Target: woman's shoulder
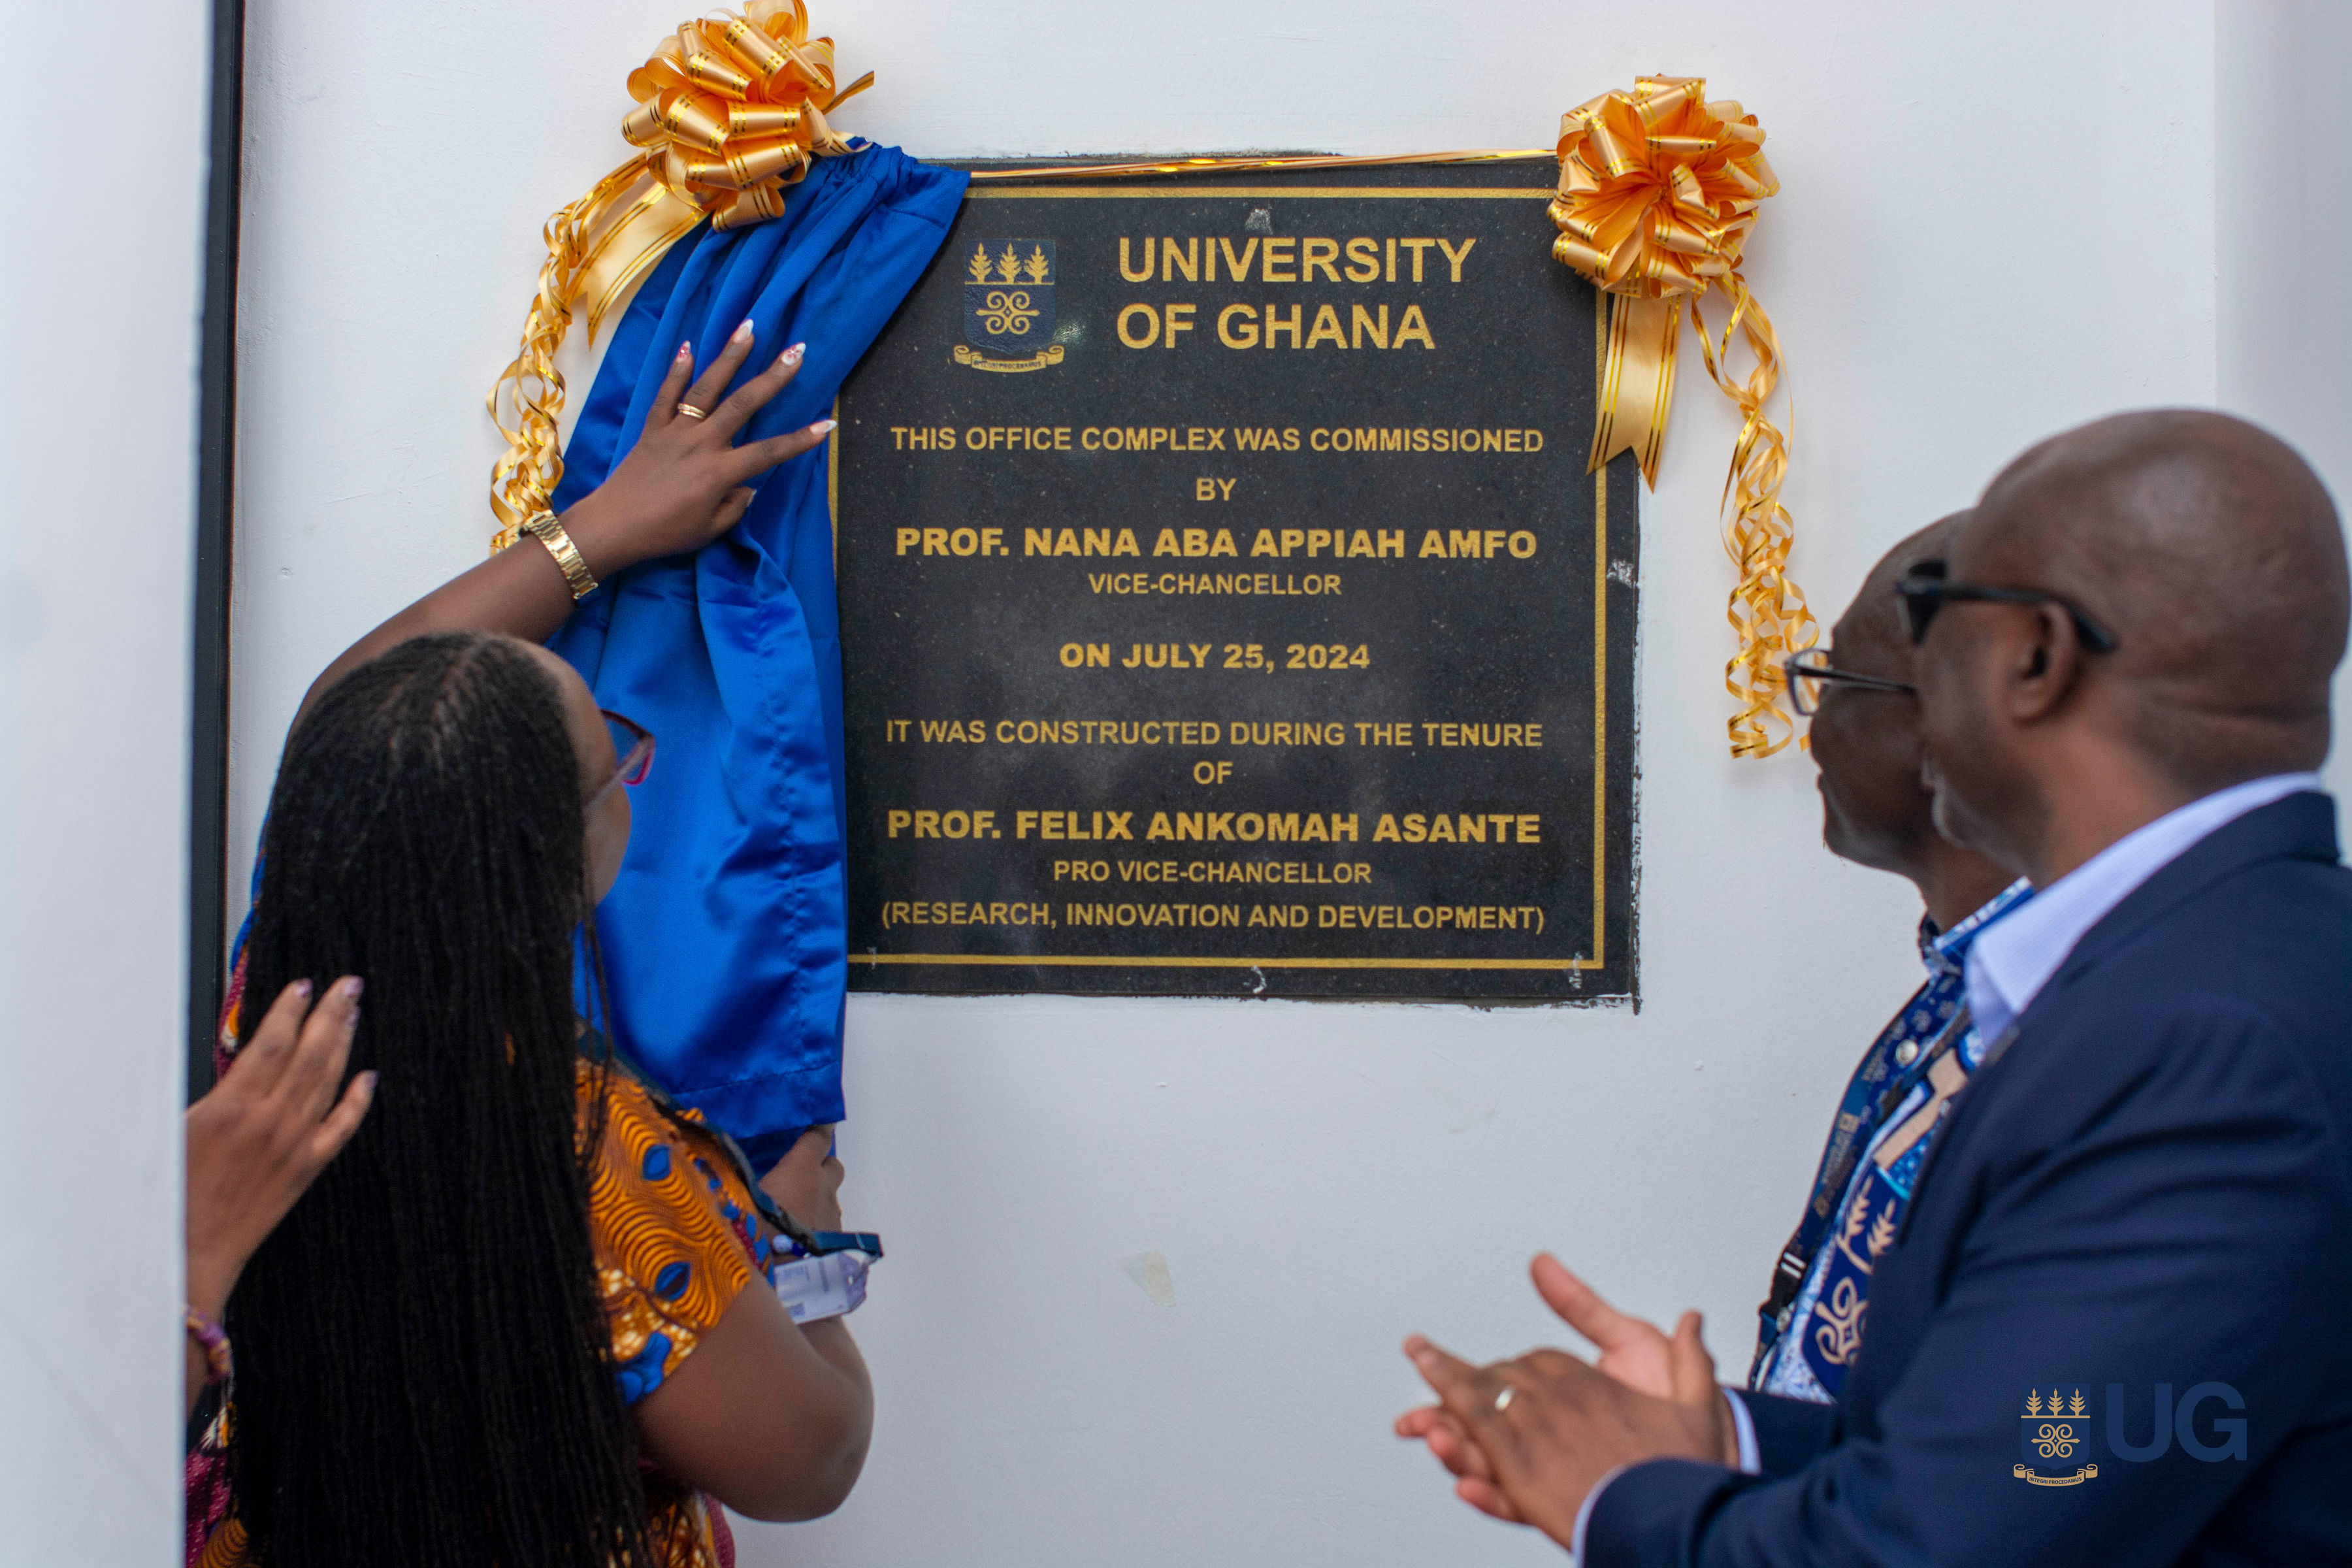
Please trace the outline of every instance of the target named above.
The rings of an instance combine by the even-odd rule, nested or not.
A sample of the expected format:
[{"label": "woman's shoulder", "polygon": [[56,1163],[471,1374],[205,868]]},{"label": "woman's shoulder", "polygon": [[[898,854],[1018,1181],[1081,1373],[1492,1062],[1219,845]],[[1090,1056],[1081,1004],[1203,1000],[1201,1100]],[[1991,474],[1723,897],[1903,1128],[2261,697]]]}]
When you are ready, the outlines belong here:
[{"label": "woman's shoulder", "polygon": [[697,1200],[692,1211],[714,1210],[749,1255],[757,1258],[766,1240],[750,1175],[727,1139],[708,1125],[699,1110],[677,1105],[620,1061],[596,1063],[583,1057],[576,1068],[580,1116],[583,1130],[594,1125],[600,1109],[603,1130],[597,1170],[613,1177],[608,1197],[614,1202],[640,1201],[657,1207],[676,1205],[690,1193]]},{"label": "woman's shoulder", "polygon": [[583,1061],[578,1073],[583,1125],[601,1107],[603,1131],[589,1179],[591,1233],[625,1400],[633,1404],[659,1385],[756,1276],[771,1239],[746,1180],[722,1143],[694,1112],[670,1107],[624,1067]]}]

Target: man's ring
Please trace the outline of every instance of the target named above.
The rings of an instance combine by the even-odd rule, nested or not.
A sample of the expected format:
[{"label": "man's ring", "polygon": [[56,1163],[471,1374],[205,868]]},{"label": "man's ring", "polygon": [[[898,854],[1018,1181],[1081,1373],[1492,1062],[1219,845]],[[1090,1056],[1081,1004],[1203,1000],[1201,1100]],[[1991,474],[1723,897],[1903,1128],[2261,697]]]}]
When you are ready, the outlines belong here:
[{"label": "man's ring", "polygon": [[688,403],[681,401],[676,406],[677,416],[697,420],[705,418],[707,411],[694,406]]},{"label": "man's ring", "polygon": [[1498,1413],[1506,1411],[1515,1398],[1516,1390],[1513,1385],[1506,1384],[1496,1395],[1494,1401],[1494,1409]]}]

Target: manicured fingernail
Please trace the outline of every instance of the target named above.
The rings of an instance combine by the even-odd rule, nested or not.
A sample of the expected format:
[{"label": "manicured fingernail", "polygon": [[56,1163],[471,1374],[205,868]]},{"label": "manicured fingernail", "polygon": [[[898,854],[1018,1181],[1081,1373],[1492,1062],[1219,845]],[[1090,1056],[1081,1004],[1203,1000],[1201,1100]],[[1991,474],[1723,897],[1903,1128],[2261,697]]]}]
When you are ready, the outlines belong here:
[{"label": "manicured fingernail", "polygon": [[733,338],[735,342],[748,342],[753,337],[754,328],[752,321],[747,318],[734,330]]},{"label": "manicured fingernail", "polygon": [[295,982],[293,988],[299,998],[307,1002],[312,994],[314,989],[313,983],[307,978]]},{"label": "manicured fingernail", "polygon": [[347,1000],[357,1001],[364,988],[364,983],[362,977],[355,975],[345,978],[341,984],[341,993]]},{"label": "manicured fingernail", "polygon": [[684,361],[691,357],[691,342],[682,342],[675,358],[680,361]]},{"label": "manicured fingernail", "polygon": [[805,348],[805,343],[795,343],[785,350],[780,357],[780,362],[788,364],[797,364],[803,357]]},{"label": "manicured fingernail", "polygon": [[836,421],[830,419],[824,419],[814,423],[809,428],[812,434],[821,437],[828,433],[836,427]]},{"label": "manicured fingernail", "polygon": [[371,1069],[360,1075],[365,1086],[362,1092],[372,1097],[377,1086],[380,1075],[376,1070]]}]

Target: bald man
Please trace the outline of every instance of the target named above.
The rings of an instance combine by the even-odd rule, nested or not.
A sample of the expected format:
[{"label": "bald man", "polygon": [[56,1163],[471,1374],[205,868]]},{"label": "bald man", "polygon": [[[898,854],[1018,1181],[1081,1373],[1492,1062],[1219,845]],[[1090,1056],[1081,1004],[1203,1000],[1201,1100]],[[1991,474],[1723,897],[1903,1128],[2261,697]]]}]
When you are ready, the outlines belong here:
[{"label": "bald man", "polygon": [[1621,1563],[2294,1563],[2352,1560],[2352,877],[2339,862],[2333,805],[2314,774],[2329,744],[2328,682],[2345,647],[2348,589],[2342,533],[2322,486],[2291,449],[2246,424],[2206,413],[2166,412],[2106,419],[2033,448],[1994,481],[1941,562],[1900,584],[1917,660],[1929,782],[1943,831],[2027,875],[2038,895],[1979,937],[1967,958],[1967,995],[1987,1047],[1895,1228],[1864,1239],[1872,1258],[1869,1332],[1832,1407],[1749,1395],[1759,1474],[1727,1465],[1706,1357],[1688,1321],[1673,1346],[1672,1398],[1650,1398],[1557,1351],[1477,1369],[1420,1344],[1414,1359],[1475,1440],[1507,1507],[1601,1568]]}]

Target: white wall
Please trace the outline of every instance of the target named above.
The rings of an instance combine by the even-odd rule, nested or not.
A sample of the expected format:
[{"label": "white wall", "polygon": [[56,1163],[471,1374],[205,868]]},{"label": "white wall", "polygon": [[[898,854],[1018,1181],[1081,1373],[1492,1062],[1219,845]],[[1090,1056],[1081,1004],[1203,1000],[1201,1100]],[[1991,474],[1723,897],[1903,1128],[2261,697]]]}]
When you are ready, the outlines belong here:
[{"label": "white wall", "polygon": [[[2265,424],[2299,446],[2328,483],[2341,514],[2352,509],[2352,295],[2336,283],[2344,269],[2319,258],[2352,257],[2352,183],[2344,163],[2352,148],[2352,109],[2339,85],[2352,62],[2352,6],[2330,0],[2224,0],[2216,7],[2218,402]],[[2326,773],[2339,798],[2352,794],[2352,746],[2339,741]],[[2338,670],[2336,713],[2352,710],[2352,674]]]},{"label": "white wall", "polygon": [[[180,1105],[184,1089],[188,698],[197,334],[209,62],[205,6],[130,0],[109,14],[103,109],[25,116],[0,166],[0,1558],[8,1564],[165,1563],[180,1550]],[[58,53],[35,43],[39,26],[12,8],[0,60],[0,99],[58,101]]]},{"label": "white wall", "polygon": [[[1642,1012],[1150,1001],[856,999],[850,1009],[850,1213],[892,1245],[859,1331],[877,1369],[880,1427],[866,1480],[833,1521],[746,1532],[748,1563],[877,1565],[1537,1563],[1557,1559],[1541,1542],[1471,1517],[1386,1424],[1416,1390],[1396,1342],[1413,1328],[1484,1356],[1556,1336],[1518,1271],[1536,1247],[1552,1246],[1628,1307],[1662,1317],[1697,1304],[1727,1372],[1744,1368],[1758,1300],[1852,1061],[1916,978],[1909,890],[1825,856],[1808,763],[1733,763],[1723,752],[1726,565],[1713,510],[1735,423],[1690,357],[1660,489],[1643,502]],[[1761,113],[1785,192],[1767,207],[1748,272],[1781,331],[1796,390],[1796,571],[1827,619],[1895,538],[1961,504],[2029,440],[2120,407],[2217,397],[2216,19],[2211,0],[1958,5],[1516,0],[1449,7],[1397,0],[1218,0],[1174,12],[1053,0],[975,7],[818,0],[850,74],[877,67],[880,85],[842,113],[844,128],[928,155],[1308,147],[1365,152],[1548,143],[1561,111],[1644,70],[1700,74]],[[623,78],[673,18],[631,0],[380,6],[252,0],[244,292],[235,839],[250,845],[284,726],[305,683],[358,631],[479,555],[495,441],[480,397],[511,348],[538,266],[541,219],[617,161]],[[1118,1261],[1153,1249],[1171,1262],[1175,1305],[1153,1306]],[[2304,249],[2293,297],[2305,305],[2342,247]]]}]

